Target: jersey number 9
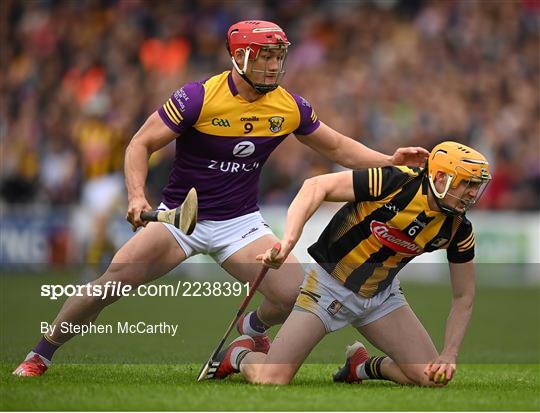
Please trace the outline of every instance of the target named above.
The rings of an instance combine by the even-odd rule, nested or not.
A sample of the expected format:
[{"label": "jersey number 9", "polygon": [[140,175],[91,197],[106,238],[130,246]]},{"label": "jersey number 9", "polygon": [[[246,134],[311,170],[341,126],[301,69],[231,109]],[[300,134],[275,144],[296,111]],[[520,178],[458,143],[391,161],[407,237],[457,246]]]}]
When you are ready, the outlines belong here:
[{"label": "jersey number 9", "polygon": [[253,124],[249,122],[244,124],[244,134],[248,134],[248,133],[252,132],[253,128]]}]

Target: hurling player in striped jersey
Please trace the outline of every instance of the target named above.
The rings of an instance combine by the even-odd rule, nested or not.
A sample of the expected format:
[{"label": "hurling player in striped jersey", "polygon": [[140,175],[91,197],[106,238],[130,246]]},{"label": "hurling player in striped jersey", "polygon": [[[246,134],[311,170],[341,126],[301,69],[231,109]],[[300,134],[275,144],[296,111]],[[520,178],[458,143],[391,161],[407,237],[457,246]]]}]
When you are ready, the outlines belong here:
[{"label": "hurling player in striped jersey", "polygon": [[[343,172],[315,177],[306,181],[289,208],[286,227],[279,254],[275,257],[269,249],[258,257],[267,266],[279,269],[297,242],[307,221],[324,201],[347,202],[335,215],[317,240],[308,250],[315,263],[306,265],[306,275],[294,309],[277,334],[267,355],[257,352],[251,337],[241,336],[217,357],[219,366],[211,378],[222,378],[239,371],[252,383],[288,384],[309,353],[326,334],[351,325],[385,355],[371,358],[362,344],[358,341],[347,349],[345,365],[334,375],[334,381],[351,383],[369,379],[390,380],[400,384],[439,386],[447,384],[454,376],[458,353],[470,319],[475,294],[474,251],[475,241],[472,225],[464,214],[478,200],[490,179],[489,164],[482,154],[462,144],[448,141],[438,145],[432,150],[425,169],[393,166]],[[429,335],[406,301],[396,276],[399,270],[419,254],[446,248],[452,288],[452,304],[447,322],[443,349],[439,354]]]},{"label": "hurling player in striped jersey", "polygon": [[[321,122],[307,100],[279,86],[285,72],[285,63],[289,42],[283,30],[274,23],[263,21],[244,21],[232,25],[227,32],[227,46],[233,68],[205,80],[187,83],[174,92],[159,109],[152,113],[133,138],[126,150],[124,166],[128,200],[127,220],[135,227],[145,226],[117,252],[106,272],[92,283],[99,285],[117,281],[136,287],[161,277],[189,257],[201,253],[208,254],[238,281],[250,282],[259,271],[255,256],[261,251],[271,247],[277,239],[260,214],[258,204],[258,182],[261,169],[271,152],[290,134],[319,153],[345,167],[352,168],[393,165],[422,165],[428,153],[424,148],[400,148],[391,157],[370,149],[359,142],[341,134]],[[304,273],[293,256],[289,254],[287,270],[272,271],[259,287],[264,299],[257,311],[249,313],[238,323],[238,332],[254,337],[258,351],[268,351],[270,342],[265,332],[268,327],[283,322],[293,307]],[[173,209],[181,204],[192,187],[196,188],[199,199],[198,222],[194,232],[188,236],[169,224],[143,222],[141,212],[151,210],[144,191],[149,155],[176,140],[176,155],[168,183],[163,190],[161,209]],[[41,375],[45,372],[55,351],[74,335],[56,330],[42,338],[14,373],[23,376]],[[119,297],[104,299],[85,296],[68,298],[52,325],[60,325],[64,322],[80,325],[93,322],[105,306]]]}]

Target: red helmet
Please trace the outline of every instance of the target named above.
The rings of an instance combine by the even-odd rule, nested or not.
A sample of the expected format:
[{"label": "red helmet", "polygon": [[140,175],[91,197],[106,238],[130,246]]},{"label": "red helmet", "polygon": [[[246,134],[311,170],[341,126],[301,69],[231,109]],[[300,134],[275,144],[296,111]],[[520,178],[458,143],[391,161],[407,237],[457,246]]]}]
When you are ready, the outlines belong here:
[{"label": "red helmet", "polygon": [[[271,22],[256,20],[238,22],[230,27],[227,34],[227,48],[231,57],[233,65],[237,72],[259,93],[264,94],[277,88],[285,72],[284,68],[287,49],[290,44],[283,30],[277,25]],[[280,49],[282,52],[282,56],[277,73],[277,77],[275,82],[269,84],[259,83],[255,83],[247,76],[248,64],[248,60],[257,60],[260,50],[264,48],[273,49]],[[245,52],[241,69],[234,57],[235,52],[240,49]],[[263,71],[253,69],[252,73],[257,71],[267,73],[266,67]]]},{"label": "red helmet", "polygon": [[236,50],[249,48],[254,52],[250,59],[254,59],[257,55],[259,50],[263,46],[281,45],[286,46],[290,45],[284,32],[277,24],[267,21],[254,20],[250,21],[242,21],[235,24],[230,27],[227,34],[227,44],[230,55],[233,56]]}]

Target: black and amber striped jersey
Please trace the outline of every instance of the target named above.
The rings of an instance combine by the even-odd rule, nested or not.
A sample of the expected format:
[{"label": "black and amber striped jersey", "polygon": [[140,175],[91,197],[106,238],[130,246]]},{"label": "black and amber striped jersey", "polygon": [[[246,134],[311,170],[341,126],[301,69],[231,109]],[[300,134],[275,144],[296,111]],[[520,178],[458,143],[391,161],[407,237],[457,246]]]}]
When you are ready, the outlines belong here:
[{"label": "black and amber striped jersey", "polygon": [[73,139],[80,155],[80,166],[85,180],[89,180],[113,173],[121,171],[123,163],[124,151],[127,141],[125,135],[118,130],[107,123],[98,119],[88,118],[76,124],[73,130]]},{"label": "black and amber striped jersey", "polygon": [[365,297],[371,297],[388,287],[399,271],[416,256],[439,249],[447,249],[448,260],[457,264],[473,260],[475,243],[471,222],[464,216],[450,216],[430,209],[427,198],[428,182],[423,169],[415,168],[390,166],[381,168],[353,171],[353,184],[356,201],[347,203],[336,213],[319,238],[308,250],[309,254],[331,275],[351,290]]}]

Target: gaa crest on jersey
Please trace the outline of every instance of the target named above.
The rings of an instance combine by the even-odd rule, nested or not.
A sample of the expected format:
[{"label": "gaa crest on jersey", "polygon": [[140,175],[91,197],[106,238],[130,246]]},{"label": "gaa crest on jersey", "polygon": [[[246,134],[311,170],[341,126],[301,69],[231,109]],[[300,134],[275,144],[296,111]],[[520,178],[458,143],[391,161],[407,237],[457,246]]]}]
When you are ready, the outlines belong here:
[{"label": "gaa crest on jersey", "polygon": [[214,126],[225,127],[229,127],[231,126],[229,121],[227,119],[213,118],[212,121],[212,125]]},{"label": "gaa crest on jersey", "polygon": [[271,132],[276,133],[280,131],[281,131],[282,125],[284,121],[284,118],[280,116],[274,116],[269,118],[270,127],[269,127]]}]

